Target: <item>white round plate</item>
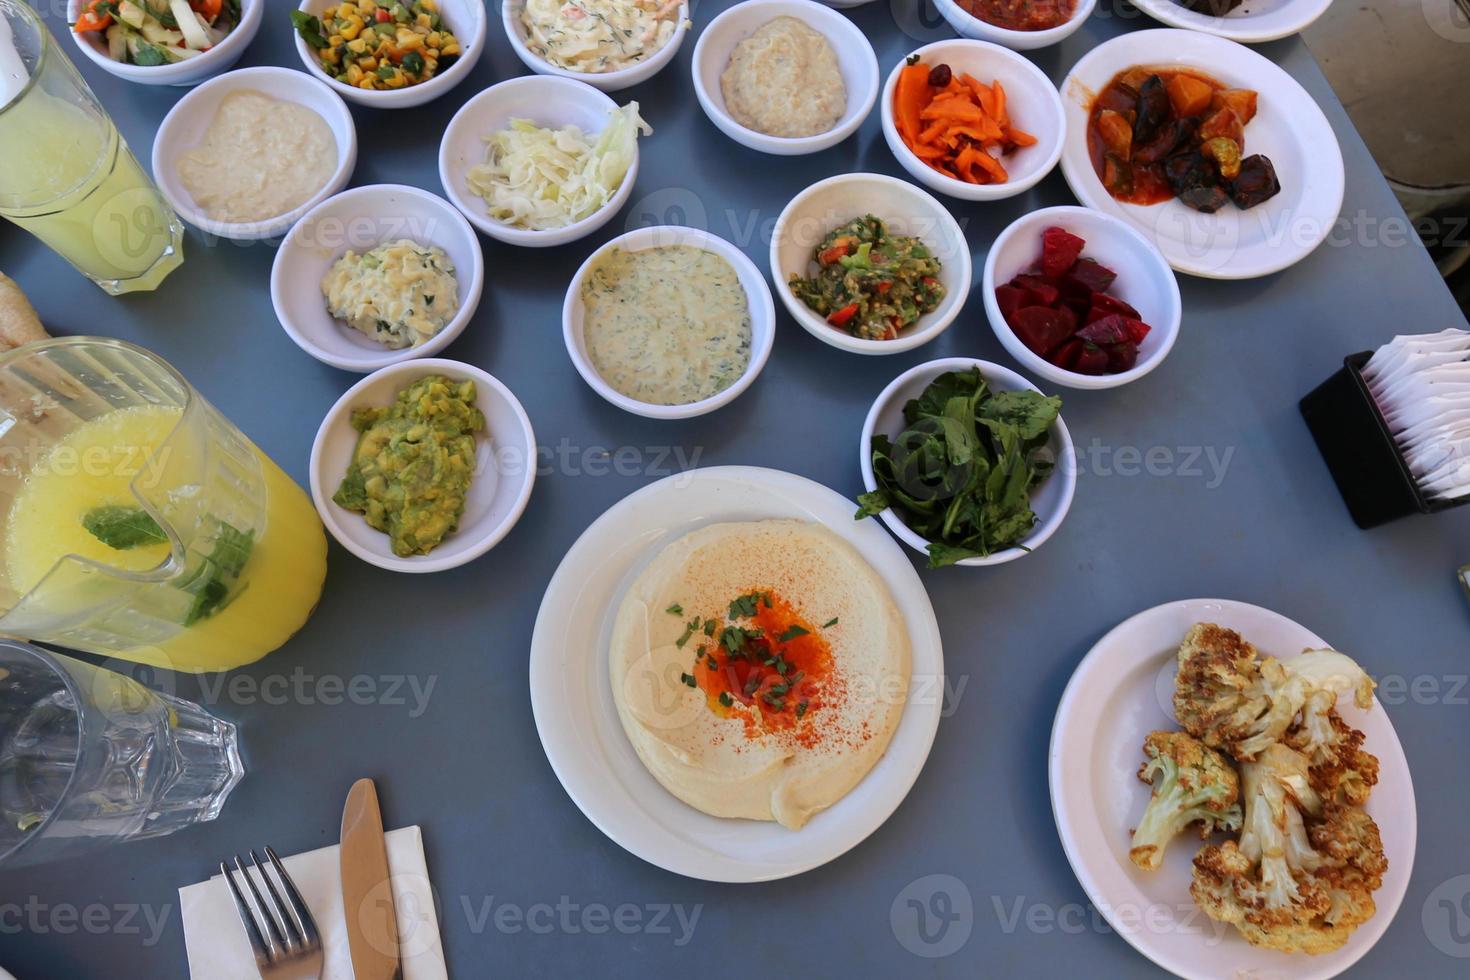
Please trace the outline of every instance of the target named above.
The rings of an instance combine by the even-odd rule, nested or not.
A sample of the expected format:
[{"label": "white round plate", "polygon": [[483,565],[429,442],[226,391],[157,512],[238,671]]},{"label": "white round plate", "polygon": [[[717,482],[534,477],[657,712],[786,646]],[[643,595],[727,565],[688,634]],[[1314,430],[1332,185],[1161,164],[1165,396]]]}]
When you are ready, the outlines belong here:
[{"label": "white round plate", "polygon": [[[570,549],[548,586],[535,624],[530,657],[530,693],[538,732],[549,761],[572,800],[599,829],[626,850],[661,868],[690,877],[721,882],[764,882],[801,873],[837,858],[871,834],[894,812],[917,778],[931,748],[940,717],[943,662],[938,625],[927,594],[908,558],[876,521],[853,521],[854,504],[834,491],[800,476],[758,467],[728,466],[693,470],[658,481],[626,497],[597,519]],[[628,585],[663,548],[684,534],[713,522],[792,518],[821,523],[848,541],[886,582],[908,627],[912,646],[912,679],[907,706],[887,751],[865,778],[847,795],[796,832],[773,823],[719,818],[699,812],[671,795],[641,764],[619,721],[610,687],[608,657],[611,626]]]},{"label": "white round plate", "polygon": [[1259,43],[1278,39],[1299,33],[1318,19],[1330,7],[1332,0],[1247,0],[1221,17],[1189,10],[1172,0],[1134,0],[1134,5],[1155,19],[1171,26],[1211,34],[1244,43]]},{"label": "white round plate", "polygon": [[[1237,43],[1194,31],[1160,29],[1131,32],[1099,45],[1081,59],[1060,86],[1067,123],[1060,168],[1073,192],[1082,204],[1126,220],[1153,242],[1178,272],[1219,279],[1255,278],[1282,270],[1306,257],[1327,237],[1339,215],[1344,195],[1344,166],[1335,133],[1314,100],[1291,76],[1262,56]],[[1213,215],[1201,214],[1174,199],[1151,207],[1119,203],[1107,192],[1092,165],[1087,147],[1086,130],[1093,98],[1120,72],[1139,65],[1186,66],[1201,71],[1228,86],[1259,91],[1258,115],[1245,127],[1245,153],[1269,156],[1283,188],[1275,197],[1244,212],[1229,202]]]},{"label": "white round plate", "polygon": [[[1356,963],[1386,931],[1405,895],[1415,855],[1416,819],[1412,783],[1402,748],[1381,703],[1365,713],[1345,698],[1337,706],[1345,721],[1366,734],[1365,749],[1380,759],[1380,779],[1366,808],[1379,826],[1389,867],[1375,899],[1378,911],[1338,951],[1318,956],[1292,955],[1250,946],[1231,925],[1213,921],[1196,908],[1188,892],[1197,838],[1182,834],[1166,852],[1163,867],[1153,874],[1137,869],[1128,858],[1130,834],[1150,797],[1147,787],[1134,776],[1143,759],[1141,745],[1148,731],[1177,728],[1171,708],[1177,649],[1190,625],[1210,621],[1237,631],[1263,653],[1285,660],[1306,649],[1330,646],[1313,632],[1275,612],[1232,600],[1196,599],[1164,604],[1131,617],[1103,637],[1081,662],[1064,692],[1054,724],[1048,762],[1053,811],[1064,850],[1089,899],[1119,934],[1158,966],[1191,980],[1247,977],[1327,980]],[[1357,654],[1370,674],[1383,660],[1364,650]]]}]

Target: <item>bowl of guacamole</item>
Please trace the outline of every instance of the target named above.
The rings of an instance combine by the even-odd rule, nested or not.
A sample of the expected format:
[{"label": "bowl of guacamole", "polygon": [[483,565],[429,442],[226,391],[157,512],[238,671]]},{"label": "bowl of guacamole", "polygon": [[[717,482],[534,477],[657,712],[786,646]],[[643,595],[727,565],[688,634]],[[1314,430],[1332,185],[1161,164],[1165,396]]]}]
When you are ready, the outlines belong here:
[{"label": "bowl of guacamole", "polygon": [[330,411],[317,434],[310,465],[311,493],[326,527],[340,544],[359,558],[389,570],[414,573],[433,572],[458,567],[486,553],[509,532],[528,503],[536,470],[535,440],[528,416],[512,392],[493,376],[473,366],[444,359],[418,359],[379,370],[348,390]]}]

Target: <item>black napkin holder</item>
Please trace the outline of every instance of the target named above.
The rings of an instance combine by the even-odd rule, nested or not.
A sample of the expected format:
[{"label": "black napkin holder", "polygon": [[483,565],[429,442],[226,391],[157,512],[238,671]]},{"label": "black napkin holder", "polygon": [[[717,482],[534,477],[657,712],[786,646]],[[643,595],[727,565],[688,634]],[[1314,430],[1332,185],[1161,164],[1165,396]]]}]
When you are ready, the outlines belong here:
[{"label": "black napkin holder", "polygon": [[1373,352],[1361,352],[1344,358],[1344,367],[1300,401],[1300,409],[1356,525],[1366,530],[1415,513],[1430,514],[1470,502],[1470,496],[1448,501],[1426,499],[1421,491],[1361,373]]}]

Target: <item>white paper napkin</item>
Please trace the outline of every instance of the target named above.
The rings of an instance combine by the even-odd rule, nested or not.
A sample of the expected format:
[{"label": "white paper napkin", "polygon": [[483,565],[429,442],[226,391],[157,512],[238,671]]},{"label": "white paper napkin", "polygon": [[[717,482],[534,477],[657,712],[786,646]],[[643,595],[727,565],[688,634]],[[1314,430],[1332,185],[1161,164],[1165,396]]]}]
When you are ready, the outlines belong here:
[{"label": "white paper napkin", "polygon": [[[412,826],[384,833],[400,939],[400,951],[404,980],[448,980],[433,897],[424,856],[420,827]],[[222,876],[216,875],[209,880],[179,889],[189,970],[193,980],[260,980],[250,947],[230,891]],[[353,980],[343,908],[338,845],[281,859],[313,915],[324,946],[323,980]]]},{"label": "white paper napkin", "polygon": [[1421,336],[1398,336],[1374,353],[1361,372],[1422,492],[1431,499],[1450,499],[1470,495],[1470,440],[1465,423],[1470,417],[1470,332],[1451,327],[1437,334]]}]

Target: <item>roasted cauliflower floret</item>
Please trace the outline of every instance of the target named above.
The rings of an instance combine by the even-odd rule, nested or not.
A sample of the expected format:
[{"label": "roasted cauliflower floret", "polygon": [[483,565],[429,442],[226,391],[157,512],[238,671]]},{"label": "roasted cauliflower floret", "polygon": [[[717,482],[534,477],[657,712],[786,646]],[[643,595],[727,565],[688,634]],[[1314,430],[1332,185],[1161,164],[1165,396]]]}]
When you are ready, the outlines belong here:
[{"label": "roasted cauliflower floret", "polygon": [[1263,657],[1237,633],[1208,622],[1191,627],[1179,649],[1174,705],[1180,725],[1211,748],[1221,749],[1243,762],[1254,758],[1269,746],[1281,740],[1308,708],[1301,724],[1322,740],[1330,736],[1326,720],[1339,694],[1352,692],[1358,705],[1367,708],[1372,702],[1373,681],[1357,664],[1343,654],[1329,650],[1307,651],[1284,663],[1272,657]]},{"label": "roasted cauliflower floret", "polygon": [[1242,766],[1245,819],[1240,841],[1204,847],[1195,858],[1191,895],[1210,917],[1234,924],[1251,944],[1288,952],[1325,953],[1340,947],[1356,927],[1374,914],[1373,891],[1380,886],[1386,865],[1377,828],[1365,811],[1328,800],[1312,785],[1310,759],[1285,745],[1276,743]]},{"label": "roasted cauliflower floret", "polygon": [[1138,779],[1152,785],[1151,797],[1132,839],[1130,859],[1144,870],[1157,870],[1169,842],[1191,824],[1198,824],[1201,839],[1217,829],[1239,829],[1242,813],[1239,804],[1239,778],[1233,767],[1222,755],[1183,732],[1155,731],[1146,737],[1142,748],[1148,760],[1138,770]]},{"label": "roasted cauliflower floret", "polygon": [[1378,779],[1379,762],[1377,758],[1363,750],[1364,734],[1345,723],[1333,708],[1320,715],[1312,710],[1309,698],[1309,705],[1304,710],[1304,721],[1286,734],[1284,742],[1310,758],[1312,785],[1327,799],[1345,805],[1361,806],[1366,803]]}]

